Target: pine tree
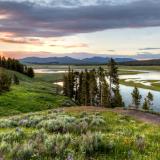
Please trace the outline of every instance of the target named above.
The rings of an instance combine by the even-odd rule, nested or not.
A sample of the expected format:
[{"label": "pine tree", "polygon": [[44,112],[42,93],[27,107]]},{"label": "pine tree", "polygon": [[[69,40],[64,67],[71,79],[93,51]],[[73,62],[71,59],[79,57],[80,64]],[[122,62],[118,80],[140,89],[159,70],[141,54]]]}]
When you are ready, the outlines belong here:
[{"label": "pine tree", "polygon": [[149,110],[152,105],[153,100],[153,96],[151,92],[148,92],[148,94],[144,100],[143,107],[144,110]]},{"label": "pine tree", "polygon": [[78,93],[77,92],[78,96],[77,94],[77,100],[79,104],[83,104],[83,96],[85,95],[82,94],[83,84],[83,78],[84,74],[82,71],[79,75],[79,80]]},{"label": "pine tree", "polygon": [[110,101],[110,105],[113,107],[123,107],[124,105],[124,103],[122,97],[120,93],[119,84],[118,68],[116,65],[116,63],[111,57],[111,59],[108,65],[108,69],[109,85],[110,94],[111,96]]},{"label": "pine tree", "polygon": [[113,89],[114,95],[113,99],[112,97],[112,102],[111,106],[114,107],[124,107],[124,103],[122,99],[122,97],[120,93],[119,87]]},{"label": "pine tree", "polygon": [[32,78],[34,77],[34,72],[33,68],[29,67],[27,70],[27,75]]},{"label": "pine tree", "polygon": [[78,102],[78,89],[79,83],[78,85],[79,81],[79,72],[74,72],[74,79],[75,77],[74,84],[74,99],[77,104]]},{"label": "pine tree", "polygon": [[20,82],[18,76],[17,78],[16,74],[13,75],[13,80],[14,84],[19,85]]},{"label": "pine tree", "polygon": [[149,107],[149,109],[152,105],[153,99],[154,101],[153,94],[150,92],[148,92],[147,99]]},{"label": "pine tree", "polygon": [[141,107],[145,110],[149,110],[149,106],[147,98],[144,99],[143,107]]},{"label": "pine tree", "polygon": [[63,79],[63,94],[66,96],[68,96],[68,75],[66,74],[64,74]]},{"label": "pine tree", "polygon": [[98,94],[99,106],[102,106],[102,84],[105,78],[104,69],[101,67],[99,67],[98,70],[97,75],[98,73],[98,85],[99,83],[98,88]]},{"label": "pine tree", "polygon": [[94,69],[90,71],[90,75],[89,86],[90,102],[90,105],[93,106],[95,105],[95,101],[98,89],[97,87],[96,72]]},{"label": "pine tree", "polygon": [[137,87],[135,85],[135,87],[132,93],[131,92],[133,104],[135,105],[136,109],[138,109],[141,102],[141,100],[142,96],[141,96]]},{"label": "pine tree", "polygon": [[110,97],[109,86],[106,80],[104,78],[102,85],[102,102],[101,103],[103,107],[110,107],[110,100],[109,102]]}]

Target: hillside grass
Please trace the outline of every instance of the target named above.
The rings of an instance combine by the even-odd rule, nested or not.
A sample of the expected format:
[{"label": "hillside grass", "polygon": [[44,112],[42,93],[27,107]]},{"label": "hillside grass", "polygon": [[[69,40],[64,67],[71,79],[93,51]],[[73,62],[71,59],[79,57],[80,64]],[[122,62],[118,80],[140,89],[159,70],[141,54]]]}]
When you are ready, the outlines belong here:
[{"label": "hillside grass", "polygon": [[160,127],[156,125],[152,125],[137,121],[130,117],[111,112],[104,109],[92,109],[86,107],[86,110],[81,111],[81,107],[73,107],[71,108],[54,110],[25,114],[18,116],[0,119],[0,150],[1,154],[0,156],[6,160],[16,159],[23,159],[30,160],[43,159],[52,160],[54,158],[58,160],[66,159],[70,157],[77,160],[126,160],[156,160],[160,159]]},{"label": "hillside grass", "polygon": [[2,70],[10,76],[13,76],[13,74],[16,74],[20,80],[20,85],[12,85],[10,91],[8,92],[2,93],[0,96],[0,116],[3,116],[17,114],[21,113],[32,112],[48,109],[54,108],[62,106],[64,102],[69,100],[68,98],[63,96],[56,93],[57,87],[57,85],[52,84],[55,80],[52,76],[53,80],[50,77],[50,83],[48,82],[49,78],[45,75],[36,75],[34,79],[32,79],[26,76],[16,72],[0,68],[0,72],[2,72]]}]

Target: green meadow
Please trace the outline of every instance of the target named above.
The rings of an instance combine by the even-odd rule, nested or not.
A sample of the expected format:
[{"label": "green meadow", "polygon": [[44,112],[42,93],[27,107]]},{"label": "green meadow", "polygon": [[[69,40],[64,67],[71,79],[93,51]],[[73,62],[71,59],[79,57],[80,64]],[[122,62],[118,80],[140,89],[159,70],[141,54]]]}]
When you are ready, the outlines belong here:
[{"label": "green meadow", "polygon": [[[12,85],[10,90],[9,92],[5,92],[0,95],[0,115],[3,116],[9,115],[22,113],[39,111],[42,110],[56,108],[62,106],[65,102],[70,100],[66,97],[57,94],[57,88],[58,86],[53,84],[53,82],[57,80],[58,77],[55,75],[52,77],[52,80],[49,82],[49,74],[48,76],[44,75],[38,75],[33,79],[30,78],[26,76],[16,72],[7,70],[3,70],[3,71],[11,76],[13,76],[13,74],[16,74],[20,81],[20,85]],[[53,77],[57,77],[54,79]]]}]

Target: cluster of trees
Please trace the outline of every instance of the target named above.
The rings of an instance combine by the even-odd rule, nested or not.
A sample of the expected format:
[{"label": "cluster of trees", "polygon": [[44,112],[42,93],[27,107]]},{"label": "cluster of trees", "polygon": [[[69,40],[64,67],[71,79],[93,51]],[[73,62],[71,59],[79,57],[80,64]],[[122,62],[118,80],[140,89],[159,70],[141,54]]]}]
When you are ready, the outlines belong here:
[{"label": "cluster of trees", "polygon": [[150,60],[142,60],[136,61],[122,62],[118,64],[120,65],[133,66],[159,66],[160,64],[160,59],[154,59]]},{"label": "cluster of trees", "polygon": [[120,107],[124,106],[124,105],[121,94],[120,93],[119,86],[118,69],[114,60],[112,59],[111,59],[108,65],[107,71],[100,67],[96,70],[94,69],[89,71],[86,69],[85,71],[77,72],[74,71],[69,67],[68,73],[64,75],[64,80],[63,91],[64,95],[69,97],[74,100],[77,104],[82,105],[89,106],[93,106],[114,107]]},{"label": "cluster of trees", "polygon": [[12,83],[16,85],[19,85],[20,82],[18,77],[16,77],[18,76],[14,74],[12,77],[7,74],[6,73],[2,71],[0,74],[0,94],[6,91],[9,91]]},{"label": "cluster of trees", "polygon": [[[132,99],[133,105],[137,108],[135,109],[139,109],[139,108],[141,104],[142,96],[139,91],[137,87],[135,87],[132,93]],[[142,108],[145,110],[149,110],[151,108],[153,101],[153,96],[151,92],[148,92],[148,94],[144,100],[144,102]]]},{"label": "cluster of trees", "polygon": [[10,58],[6,58],[3,56],[2,58],[0,55],[0,67],[1,67],[12,70],[19,72],[28,76],[32,78],[34,77],[34,73],[33,68],[29,67],[26,67],[28,66],[22,64],[17,60]]}]

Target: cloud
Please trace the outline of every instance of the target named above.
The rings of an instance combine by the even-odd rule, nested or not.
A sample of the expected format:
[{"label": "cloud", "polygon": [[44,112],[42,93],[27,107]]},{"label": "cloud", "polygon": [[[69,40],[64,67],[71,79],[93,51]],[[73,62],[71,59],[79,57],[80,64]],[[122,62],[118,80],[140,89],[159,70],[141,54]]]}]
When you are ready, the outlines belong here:
[{"label": "cloud", "polygon": [[38,39],[28,38],[30,39],[20,38],[0,38],[0,42],[8,43],[19,44],[27,44],[38,45],[42,45],[43,43]]},{"label": "cloud", "polygon": [[115,50],[106,50],[109,52],[115,52]]},{"label": "cloud", "polygon": [[143,51],[144,51],[147,50],[145,51],[150,50],[160,50],[160,48],[156,48],[152,47],[154,48],[141,48],[138,50]]},{"label": "cloud", "polygon": [[[10,15],[0,20],[0,32],[8,32],[16,34],[17,36],[53,37],[70,35],[82,33],[87,33],[105,30],[107,29],[126,28],[152,27],[160,26],[160,1],[152,0],[141,0],[133,2],[113,5],[106,3],[98,3],[101,0],[97,0],[94,6],[90,4],[84,6],[82,5],[71,7],[65,7],[53,5],[40,5],[37,3],[25,1],[18,1],[20,2],[12,1],[0,1],[0,15],[5,14]],[[59,1],[53,1],[55,3]],[[71,1],[65,1],[66,3]],[[72,1],[73,4],[76,1]]]},{"label": "cloud", "polygon": [[56,44],[50,45],[50,47],[57,47],[70,48],[88,48],[89,47],[88,44],[84,43],[80,43],[80,44],[66,45],[62,45]]}]

